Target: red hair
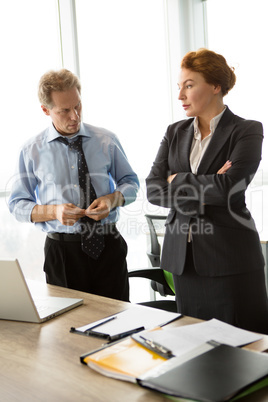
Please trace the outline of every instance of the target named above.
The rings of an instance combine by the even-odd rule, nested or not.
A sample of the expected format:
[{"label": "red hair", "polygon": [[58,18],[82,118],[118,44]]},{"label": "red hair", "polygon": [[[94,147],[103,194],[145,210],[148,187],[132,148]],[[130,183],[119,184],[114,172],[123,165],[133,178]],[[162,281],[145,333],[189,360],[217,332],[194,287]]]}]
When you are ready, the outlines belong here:
[{"label": "red hair", "polygon": [[189,52],[187,53],[182,60],[181,64],[181,68],[185,68],[202,74],[206,82],[216,86],[220,85],[221,87],[222,95],[224,96],[232,89],[235,84],[236,80],[236,76],[233,67],[229,67],[227,63],[225,58],[221,55],[207,49],[198,49],[200,50]]}]

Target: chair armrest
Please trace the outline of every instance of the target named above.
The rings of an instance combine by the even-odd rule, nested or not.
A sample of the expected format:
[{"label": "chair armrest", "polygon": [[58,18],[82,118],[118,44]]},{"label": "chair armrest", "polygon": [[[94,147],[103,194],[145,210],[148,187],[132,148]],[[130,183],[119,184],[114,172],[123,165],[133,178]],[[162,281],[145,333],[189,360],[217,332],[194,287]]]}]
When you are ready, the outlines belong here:
[{"label": "chair armrest", "polygon": [[147,268],[143,268],[129,271],[128,274],[129,277],[136,277],[145,278],[161,283],[165,283],[165,280],[163,272],[159,267],[151,267],[153,268],[148,267]]}]

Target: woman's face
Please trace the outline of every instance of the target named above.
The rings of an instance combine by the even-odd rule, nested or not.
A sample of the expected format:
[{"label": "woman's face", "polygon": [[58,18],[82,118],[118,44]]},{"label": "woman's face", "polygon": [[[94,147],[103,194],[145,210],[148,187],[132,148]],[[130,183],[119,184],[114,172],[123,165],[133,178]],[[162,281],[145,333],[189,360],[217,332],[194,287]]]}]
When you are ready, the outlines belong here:
[{"label": "woman's face", "polygon": [[213,113],[214,109],[217,105],[218,99],[218,95],[221,90],[219,86],[215,87],[215,85],[209,84],[206,82],[202,74],[188,69],[183,68],[180,72],[178,84],[179,90],[179,95],[178,99],[182,102],[182,106],[184,109],[188,117],[197,117],[195,116],[204,117],[209,116]]}]

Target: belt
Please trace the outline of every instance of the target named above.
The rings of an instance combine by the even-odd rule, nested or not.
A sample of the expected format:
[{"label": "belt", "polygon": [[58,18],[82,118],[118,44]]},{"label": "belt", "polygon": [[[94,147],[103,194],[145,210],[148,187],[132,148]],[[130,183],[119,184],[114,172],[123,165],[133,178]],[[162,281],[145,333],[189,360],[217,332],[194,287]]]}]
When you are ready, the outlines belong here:
[{"label": "belt", "polygon": [[[75,242],[81,242],[81,234],[77,233],[73,234],[50,232],[51,233],[47,233],[47,237],[54,240],[58,241]],[[101,233],[106,234],[113,234],[117,233],[116,225],[115,223],[111,223],[109,224],[105,224],[102,226],[103,232]],[[99,233],[99,228],[98,231]]]}]

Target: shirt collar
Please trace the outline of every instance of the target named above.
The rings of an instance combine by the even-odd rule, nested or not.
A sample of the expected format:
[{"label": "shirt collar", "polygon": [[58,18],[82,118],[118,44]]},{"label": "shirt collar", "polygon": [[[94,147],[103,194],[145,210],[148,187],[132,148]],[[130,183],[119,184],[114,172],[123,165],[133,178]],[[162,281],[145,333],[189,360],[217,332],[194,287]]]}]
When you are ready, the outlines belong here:
[{"label": "shirt collar", "polygon": [[[59,137],[61,137],[61,135],[55,128],[52,122],[51,123],[48,129],[48,135],[47,140],[48,142],[52,142],[54,140]],[[85,127],[83,123],[81,121],[80,129],[76,134],[76,135],[72,137],[72,139],[77,137],[78,136],[82,136],[89,137],[89,139],[92,135],[87,131],[89,130],[85,130]],[[66,138],[68,138],[67,136]]]},{"label": "shirt collar", "polygon": [[[228,106],[225,106],[222,112],[210,120],[210,132],[209,136],[212,136],[214,133],[221,118],[227,107]],[[201,133],[198,126],[198,117],[195,117],[194,122],[194,138],[196,139],[200,139],[201,137]]]}]

